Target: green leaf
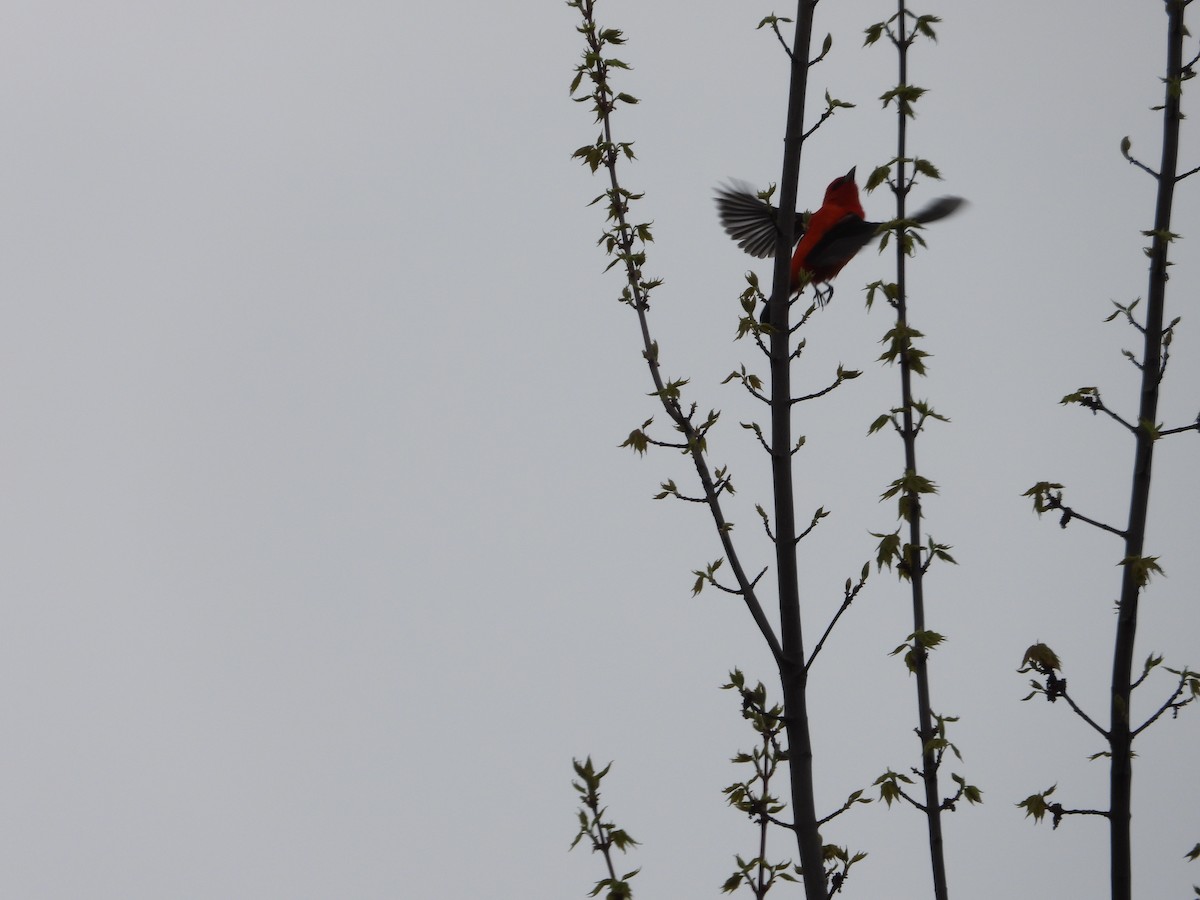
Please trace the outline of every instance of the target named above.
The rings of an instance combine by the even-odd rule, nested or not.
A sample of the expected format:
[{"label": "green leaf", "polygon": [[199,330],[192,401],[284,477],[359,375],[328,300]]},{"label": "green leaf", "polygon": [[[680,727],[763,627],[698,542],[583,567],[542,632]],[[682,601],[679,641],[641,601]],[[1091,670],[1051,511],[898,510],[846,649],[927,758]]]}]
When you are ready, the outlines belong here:
[{"label": "green leaf", "polygon": [[900,552],[901,538],[897,532],[889,534],[880,534],[872,533],[872,536],[879,539],[876,556],[877,570],[881,571],[885,564],[891,571],[893,563],[900,560]]},{"label": "green leaf", "polygon": [[1166,575],[1158,564],[1158,557],[1137,557],[1131,556],[1123,558],[1118,565],[1125,566],[1130,573],[1138,587],[1145,587],[1149,582],[1152,574]]},{"label": "green leaf", "polygon": [[865,187],[868,192],[872,191],[887,181],[887,179],[891,171],[890,165],[881,165],[872,170],[865,183]]},{"label": "green leaf", "polygon": [[774,25],[780,23],[791,23],[792,19],[773,15],[765,16],[756,27],[756,30],[760,29],[767,25]]},{"label": "green leaf", "polygon": [[1061,671],[1061,662],[1055,653],[1048,645],[1039,642],[1032,645],[1027,649],[1022,660],[1021,666],[1017,671],[1021,673],[1032,671],[1036,671],[1046,676],[1052,672]]},{"label": "green leaf", "polygon": [[944,635],[930,630],[922,630],[913,634],[912,637],[918,645],[926,649],[933,649],[937,647],[946,640]]},{"label": "green leaf", "polygon": [[930,161],[916,157],[913,161],[914,168],[916,172],[930,178],[940,180],[941,176],[939,171]]},{"label": "green leaf", "polygon": [[903,116],[909,118],[914,117],[913,104],[928,90],[917,86],[904,84],[891,89],[880,96],[884,109],[894,102]]},{"label": "green leaf", "polygon": [[640,455],[645,455],[648,446],[649,440],[645,432],[640,429],[636,429],[630,433],[626,440],[619,445],[621,447],[629,447]]},{"label": "green leaf", "polygon": [[884,427],[888,422],[892,420],[891,414],[880,414],[871,424],[869,428],[868,434],[874,434]]},{"label": "green leaf", "polygon": [[1039,516],[1050,508],[1050,500],[1054,499],[1051,495],[1059,491],[1057,499],[1061,499],[1061,492],[1064,486],[1062,483],[1039,482],[1021,495],[1025,497],[1032,497],[1035,511]]},{"label": "green leaf", "polygon": [[1048,810],[1048,805],[1045,799],[1054,792],[1056,786],[1052,786],[1051,788],[1039,794],[1035,794],[1031,795],[1024,800],[1016,804],[1020,808],[1026,809],[1026,817],[1032,816],[1036,822],[1040,822]]}]

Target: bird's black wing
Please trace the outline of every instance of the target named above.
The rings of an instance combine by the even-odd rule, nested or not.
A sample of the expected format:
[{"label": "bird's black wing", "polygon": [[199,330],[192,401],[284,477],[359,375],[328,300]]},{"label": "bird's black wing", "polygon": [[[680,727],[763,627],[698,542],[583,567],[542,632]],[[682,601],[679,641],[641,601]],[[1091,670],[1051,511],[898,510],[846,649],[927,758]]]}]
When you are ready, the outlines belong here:
[{"label": "bird's black wing", "polygon": [[[814,270],[829,265],[835,265],[850,258],[878,236],[877,232],[882,223],[867,221],[853,215],[848,215],[831,228],[806,255],[806,265]],[[951,196],[937,199],[912,216],[911,220],[919,224],[924,224],[946,218],[959,210],[967,202],[961,198]]]},{"label": "bird's black wing", "polygon": [[809,251],[805,258],[805,266],[811,270],[842,263],[854,256],[858,251],[875,239],[877,230],[881,223],[867,221],[856,215],[851,214],[846,216],[830,228]]},{"label": "bird's black wing", "polygon": [[[773,256],[778,235],[777,222],[778,210],[772,205],[758,198],[754,189],[744,182],[731,181],[730,185],[717,187],[716,201],[720,221],[724,229],[747,253],[758,258],[768,258]],[[799,241],[804,232],[804,216],[797,212],[793,234],[793,244]]]}]

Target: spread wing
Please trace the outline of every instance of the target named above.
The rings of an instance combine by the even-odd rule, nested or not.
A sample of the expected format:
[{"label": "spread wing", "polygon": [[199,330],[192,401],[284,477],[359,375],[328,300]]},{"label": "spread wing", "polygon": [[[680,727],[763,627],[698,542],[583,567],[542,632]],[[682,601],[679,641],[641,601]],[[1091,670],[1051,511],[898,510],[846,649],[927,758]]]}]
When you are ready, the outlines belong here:
[{"label": "spread wing", "polygon": [[[831,265],[840,266],[876,238],[882,222],[869,222],[851,214],[843,218],[818,241],[804,259],[805,267],[811,270],[819,270]],[[925,224],[957,213],[967,202],[960,197],[939,197],[911,218],[914,223]]]},{"label": "spread wing", "polygon": [[[840,266],[877,237],[881,222],[867,221],[855,215],[847,215],[833,226],[810,250],[805,258],[805,266],[811,270],[817,270],[829,266]],[[943,197],[937,199],[912,216],[911,220],[919,224],[925,224],[948,217],[965,205],[966,201],[958,197]]]},{"label": "spread wing", "polygon": [[845,216],[830,228],[809,250],[804,260],[805,267],[810,270],[819,270],[826,267],[833,266],[840,268],[860,250],[875,239],[880,223],[867,221],[856,215],[850,214]]},{"label": "spread wing", "polygon": [[[719,186],[716,191],[716,201],[720,222],[724,229],[747,253],[758,258],[767,258],[773,256],[778,235],[777,220],[778,210],[769,203],[758,198],[754,189],[744,182],[734,180],[727,186]],[[793,243],[798,242],[804,232],[804,216],[797,212],[793,235]]]}]

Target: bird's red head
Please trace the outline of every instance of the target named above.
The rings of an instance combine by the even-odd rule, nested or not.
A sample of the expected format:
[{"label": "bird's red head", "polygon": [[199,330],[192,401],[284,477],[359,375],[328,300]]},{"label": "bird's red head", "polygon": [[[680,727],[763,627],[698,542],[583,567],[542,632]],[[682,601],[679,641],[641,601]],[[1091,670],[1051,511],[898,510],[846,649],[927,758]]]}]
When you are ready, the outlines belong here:
[{"label": "bird's red head", "polygon": [[856,166],[854,166],[846,174],[835,179],[829,184],[825,192],[824,203],[830,205],[855,208],[859,207],[859,197],[858,190],[855,180]]}]

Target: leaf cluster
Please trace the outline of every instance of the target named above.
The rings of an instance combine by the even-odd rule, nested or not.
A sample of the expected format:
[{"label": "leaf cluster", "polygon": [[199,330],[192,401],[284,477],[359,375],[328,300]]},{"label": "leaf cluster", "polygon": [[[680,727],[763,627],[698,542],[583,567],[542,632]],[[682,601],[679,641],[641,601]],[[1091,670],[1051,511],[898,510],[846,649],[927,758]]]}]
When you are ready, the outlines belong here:
[{"label": "leaf cluster", "polygon": [[605,818],[608,811],[601,805],[600,794],[601,782],[611,769],[612,763],[597,771],[590,756],[583,762],[573,760],[574,771],[580,780],[572,782],[572,786],[580,797],[581,807],[578,812],[580,828],[570,846],[571,850],[586,838],[590,843],[593,852],[602,853],[610,876],[598,881],[588,896],[596,897],[603,891],[606,900],[631,900],[632,892],[629,882],[640,870],[636,869],[618,877],[614,868],[612,852],[614,848],[624,853],[639,843],[630,834]]}]

